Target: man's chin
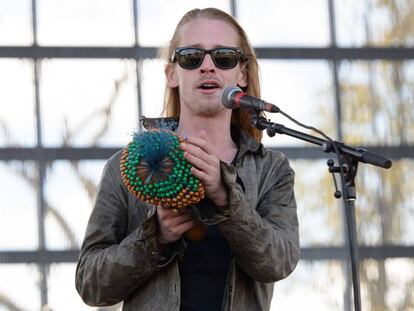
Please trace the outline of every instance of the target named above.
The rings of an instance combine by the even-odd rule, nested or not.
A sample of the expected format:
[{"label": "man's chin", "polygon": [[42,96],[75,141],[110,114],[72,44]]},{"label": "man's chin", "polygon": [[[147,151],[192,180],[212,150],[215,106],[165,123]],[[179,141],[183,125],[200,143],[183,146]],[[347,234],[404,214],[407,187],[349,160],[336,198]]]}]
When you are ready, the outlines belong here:
[{"label": "man's chin", "polygon": [[199,108],[197,113],[199,116],[210,117],[214,117],[223,112],[223,108],[219,107],[201,107]]},{"label": "man's chin", "polygon": [[224,106],[220,105],[209,105],[205,104],[207,105],[199,105],[190,107],[190,109],[194,115],[205,117],[213,117],[221,113],[226,109]]}]

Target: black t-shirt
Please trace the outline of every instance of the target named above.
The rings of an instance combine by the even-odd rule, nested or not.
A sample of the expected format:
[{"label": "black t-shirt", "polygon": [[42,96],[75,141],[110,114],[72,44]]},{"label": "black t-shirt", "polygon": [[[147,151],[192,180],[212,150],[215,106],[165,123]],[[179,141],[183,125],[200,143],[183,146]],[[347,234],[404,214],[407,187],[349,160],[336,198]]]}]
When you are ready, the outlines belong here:
[{"label": "black t-shirt", "polygon": [[[179,261],[179,267],[181,283],[181,302],[180,311],[218,311],[222,309],[223,297],[230,263],[232,255],[230,247],[227,241],[222,235],[217,225],[209,225],[205,239],[198,241],[193,241],[186,239],[187,247],[185,252],[183,261]],[[231,164],[235,165],[239,150],[239,148]]]},{"label": "black t-shirt", "polygon": [[196,241],[186,240],[187,246],[185,252],[183,261],[180,261],[179,266],[181,282],[181,311],[210,311],[221,310],[225,287],[231,256],[231,251],[227,241],[222,235],[217,225],[209,225],[206,237],[200,241]]}]

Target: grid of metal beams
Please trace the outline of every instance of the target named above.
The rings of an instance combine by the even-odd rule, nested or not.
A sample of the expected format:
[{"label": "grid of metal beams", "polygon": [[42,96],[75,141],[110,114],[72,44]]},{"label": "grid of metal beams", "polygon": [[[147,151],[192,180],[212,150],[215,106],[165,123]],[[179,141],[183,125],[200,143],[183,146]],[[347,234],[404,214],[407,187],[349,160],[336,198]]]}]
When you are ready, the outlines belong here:
[{"label": "grid of metal beams", "polygon": [[[53,251],[45,249],[45,200],[43,192],[46,162],[63,159],[68,160],[106,159],[116,152],[119,148],[46,148],[42,146],[42,140],[40,110],[39,82],[38,73],[40,60],[49,58],[82,59],[132,59],[138,61],[144,59],[157,58],[158,47],[139,47],[138,32],[137,0],[133,0],[135,33],[135,45],[130,47],[108,47],[38,46],[37,41],[37,23],[36,0],[32,0],[32,25],[34,42],[33,46],[0,46],[0,58],[21,58],[34,60],[35,103],[37,119],[37,145],[32,148],[0,148],[0,161],[33,161],[37,163],[39,172],[38,180],[39,184],[38,201],[38,231],[39,249],[32,251],[0,251],[0,263],[29,263],[38,265],[40,273],[45,277],[41,278],[41,305],[47,305],[47,268],[49,264],[54,263],[77,262],[79,250]],[[262,47],[256,48],[257,56],[262,59],[277,59],[326,60],[332,63],[332,72],[335,90],[335,99],[337,123],[337,137],[342,138],[341,124],[340,95],[337,67],[341,60],[390,60],[401,61],[414,59],[414,48],[374,47],[348,48],[336,46],[334,12],[332,0],[328,0],[330,21],[331,45],[327,47],[316,47],[312,48],[304,47]],[[382,259],[400,257],[414,257],[414,246],[393,245],[389,246],[384,245],[373,247],[359,247],[360,258]],[[347,256],[347,251],[342,247],[313,247],[302,249],[302,260],[344,260]],[[277,148],[293,159],[319,159],[329,157],[320,148],[312,147],[290,147],[288,148]],[[406,158],[414,158],[414,146],[402,146],[394,147],[372,146],[369,150],[395,160]],[[136,65],[137,84],[138,112],[142,111],[141,106],[141,90],[140,67]],[[231,13],[235,16],[237,11],[237,0],[230,0]]]}]

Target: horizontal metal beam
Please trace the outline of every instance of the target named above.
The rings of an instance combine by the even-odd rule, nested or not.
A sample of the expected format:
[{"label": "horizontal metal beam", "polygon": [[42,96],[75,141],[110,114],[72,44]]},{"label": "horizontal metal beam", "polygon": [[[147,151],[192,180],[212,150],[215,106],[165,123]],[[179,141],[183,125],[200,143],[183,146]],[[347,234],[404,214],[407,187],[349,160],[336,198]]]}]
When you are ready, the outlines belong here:
[{"label": "horizontal metal beam", "polygon": [[[107,147],[101,148],[97,147],[79,148],[61,147],[63,148],[25,148],[7,147],[5,148],[0,148],[0,161],[20,160],[23,161],[42,161],[65,160],[106,160],[118,151],[123,147]],[[268,149],[278,151],[285,153],[290,159],[325,159],[334,157],[336,155],[324,153],[319,147],[281,147]],[[406,158],[414,158],[414,146],[373,146],[367,148],[371,152],[395,160]]]},{"label": "horizontal metal beam", "polygon": [[[376,259],[378,260],[390,258],[414,258],[414,246],[388,245],[382,245],[384,246],[358,247],[358,255],[361,260],[368,259]],[[305,260],[339,260],[343,259],[347,260],[349,259],[348,250],[342,247],[313,247],[309,248],[301,248],[301,258]]]},{"label": "horizontal metal beam", "polygon": [[72,148],[68,147],[56,148],[41,148],[37,147],[31,148],[16,148],[13,147],[9,148],[0,148],[0,161],[17,160],[28,161],[32,160],[37,161],[69,160],[104,160],[109,158],[123,147],[111,148],[106,147],[102,148],[95,147],[81,148]]},{"label": "horizontal metal beam", "polygon": [[43,47],[35,45],[33,46],[4,46],[0,47],[0,58],[33,58],[37,59],[48,58],[65,58],[86,59],[90,58],[94,59],[98,59],[102,58],[107,59],[119,58],[124,59],[157,58],[158,49],[153,47],[135,47],[137,46],[129,47]]},{"label": "horizontal metal beam", "polygon": [[44,250],[36,250],[34,251],[0,251],[0,264],[13,263],[35,263],[39,264],[62,263],[72,263],[77,261],[79,256],[80,250],[64,250],[60,251]]},{"label": "horizontal metal beam", "polygon": [[333,47],[329,47],[325,48],[255,48],[259,59],[311,59],[346,60],[344,59],[353,60],[376,60],[380,59],[393,60],[397,60],[414,59],[414,48],[399,48],[377,47],[345,48]]},{"label": "horizontal metal beam", "polygon": [[[69,250],[55,251],[39,250],[37,251],[0,251],[0,264],[33,263],[41,264],[62,263],[76,263],[79,257],[79,250]],[[360,260],[369,259],[383,260],[389,258],[414,258],[414,246],[388,245],[382,246],[360,247],[358,249]],[[348,251],[342,247],[310,247],[301,249],[301,260],[313,261],[318,260],[348,260]]]},{"label": "horizontal metal beam", "polygon": [[[375,60],[379,59],[394,60],[405,60],[414,59],[414,48],[408,47],[363,47],[357,48],[335,47],[256,47],[255,50],[259,59],[297,59],[338,60],[350,59],[353,60]],[[157,58],[159,47],[143,47],[139,46],[123,47],[90,47],[58,46],[43,46],[33,45],[31,46],[0,46],[0,58],[33,58],[37,59],[50,58],[90,58],[97,59],[102,58],[133,59]]]}]

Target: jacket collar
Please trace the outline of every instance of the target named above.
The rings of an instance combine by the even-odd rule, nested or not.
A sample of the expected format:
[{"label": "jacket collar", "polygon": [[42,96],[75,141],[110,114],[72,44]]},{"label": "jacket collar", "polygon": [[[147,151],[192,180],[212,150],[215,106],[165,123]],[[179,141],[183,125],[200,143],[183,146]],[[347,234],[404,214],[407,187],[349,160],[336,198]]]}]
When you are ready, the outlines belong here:
[{"label": "jacket collar", "polygon": [[[243,130],[239,131],[233,129],[231,134],[235,142],[238,142],[239,152],[239,156],[243,156],[246,152],[250,152],[259,154],[264,156],[264,148],[262,144],[255,141],[253,137]],[[174,131],[178,128],[179,117],[169,117],[151,118],[147,118],[143,116],[141,120],[143,127],[147,130],[159,129],[161,128]]]},{"label": "jacket collar", "polygon": [[257,142],[252,136],[242,129],[240,132],[239,139],[239,155],[241,156],[248,152],[260,154],[262,156],[266,155],[265,154],[264,148],[262,144]]}]

